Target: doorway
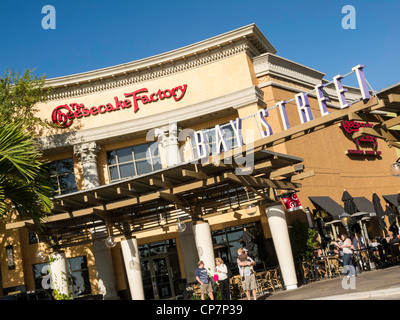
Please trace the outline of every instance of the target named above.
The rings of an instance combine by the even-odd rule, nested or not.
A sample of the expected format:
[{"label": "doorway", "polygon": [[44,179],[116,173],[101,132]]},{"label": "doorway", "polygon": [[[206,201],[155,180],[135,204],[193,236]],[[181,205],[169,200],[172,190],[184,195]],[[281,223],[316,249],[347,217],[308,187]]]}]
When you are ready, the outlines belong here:
[{"label": "doorway", "polygon": [[155,256],[141,259],[142,276],[144,292],[146,300],[153,300],[168,299],[174,297],[175,295],[174,285],[170,270],[171,270],[168,254],[163,254]]}]

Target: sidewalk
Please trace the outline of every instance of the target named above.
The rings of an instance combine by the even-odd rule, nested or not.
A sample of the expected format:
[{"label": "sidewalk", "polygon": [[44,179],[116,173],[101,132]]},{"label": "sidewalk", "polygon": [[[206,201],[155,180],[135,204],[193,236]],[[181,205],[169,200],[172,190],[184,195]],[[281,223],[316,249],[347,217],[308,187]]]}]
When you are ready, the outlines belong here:
[{"label": "sidewalk", "polygon": [[344,289],[342,285],[343,277],[324,279],[301,286],[297,289],[291,290],[279,290],[259,296],[257,300],[347,300],[366,300],[370,299],[376,300],[383,299],[400,300],[400,266],[393,266],[383,269],[363,272],[355,277],[354,290],[350,286],[350,281],[346,282],[348,289]]}]

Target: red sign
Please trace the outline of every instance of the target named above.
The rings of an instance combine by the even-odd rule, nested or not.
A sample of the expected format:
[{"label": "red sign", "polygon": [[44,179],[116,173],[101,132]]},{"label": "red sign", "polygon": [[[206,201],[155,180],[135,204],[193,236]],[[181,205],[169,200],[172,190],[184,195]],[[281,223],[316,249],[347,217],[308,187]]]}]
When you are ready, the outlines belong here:
[{"label": "red sign", "polygon": [[296,193],[293,193],[293,194],[281,197],[281,199],[287,211],[289,212],[297,210],[302,209],[302,206],[298,197]]},{"label": "red sign", "polygon": [[173,97],[175,101],[181,100],[185,93],[187,88],[187,84],[170,89],[160,90],[149,94],[143,94],[148,93],[148,89],[144,88],[128,93],[124,93],[125,97],[130,99],[119,100],[118,97],[114,97],[114,101],[110,103],[102,104],[98,106],[93,106],[87,109],[83,103],[73,103],[60,105],[55,108],[52,113],[52,120],[54,124],[64,128],[68,127],[72,124],[74,119],[77,119],[89,117],[130,108],[133,106],[135,114],[140,109],[139,105],[139,101],[144,105]]},{"label": "red sign", "polygon": [[[366,128],[371,128],[375,125],[368,123],[363,123],[354,121],[350,121],[346,120],[347,121],[342,121],[342,126],[345,132],[351,134],[351,133],[359,131],[359,128],[365,127]],[[377,138],[372,136],[365,136],[356,140],[356,144],[358,148],[359,147],[361,142],[367,143],[371,144],[371,148],[376,149],[377,145]],[[371,151],[356,149],[358,150],[347,150],[346,152],[347,154],[360,155],[380,155],[382,151]]]}]

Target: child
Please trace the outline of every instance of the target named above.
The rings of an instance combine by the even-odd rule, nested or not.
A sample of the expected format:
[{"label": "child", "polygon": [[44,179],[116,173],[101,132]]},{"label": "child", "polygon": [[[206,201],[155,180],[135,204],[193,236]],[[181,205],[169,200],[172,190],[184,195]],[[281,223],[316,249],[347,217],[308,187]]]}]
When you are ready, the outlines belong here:
[{"label": "child", "polygon": [[[243,249],[239,255],[238,256],[238,260],[241,262],[248,261],[249,258],[247,254],[248,249]],[[242,277],[242,280],[244,280],[243,272],[245,267],[240,267],[240,273]],[[255,272],[254,271],[252,265],[251,268],[251,273]],[[239,251],[240,253],[240,248]]]}]

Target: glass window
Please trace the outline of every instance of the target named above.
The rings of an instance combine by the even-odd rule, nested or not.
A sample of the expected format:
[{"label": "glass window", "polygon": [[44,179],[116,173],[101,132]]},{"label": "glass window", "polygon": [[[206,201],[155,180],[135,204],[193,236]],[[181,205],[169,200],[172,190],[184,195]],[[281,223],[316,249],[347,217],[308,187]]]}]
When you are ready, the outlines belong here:
[{"label": "glass window", "polygon": [[67,267],[69,282],[69,289],[73,294],[75,296],[90,294],[91,292],[89,273],[86,256],[81,256],[83,257],[79,257],[67,259]]},{"label": "glass window", "polygon": [[155,171],[161,169],[161,163],[158,151],[158,142],[153,143],[148,143],[131,147],[124,148],[107,152],[107,158],[110,177],[111,181],[115,181]]},{"label": "glass window", "polygon": [[[37,264],[33,265],[33,270],[36,290],[43,289],[43,282],[45,282],[48,286],[50,281],[50,277],[49,273],[50,271],[49,264],[47,263],[39,263],[41,264]],[[44,278],[46,277],[47,279]]]},{"label": "glass window", "polygon": [[133,159],[132,148],[130,147],[128,148],[126,148],[117,150],[118,160],[119,163],[125,163],[123,162],[133,161]]},{"label": "glass window", "polygon": [[120,170],[120,177],[123,178],[131,177],[136,175],[134,165],[133,163],[129,163],[125,164],[121,164],[119,168]]},{"label": "glass window", "polygon": [[[243,247],[242,239],[244,228],[249,232],[255,236],[257,235],[257,239],[264,239],[262,228],[261,224],[258,222],[217,230],[212,232],[212,236],[214,245],[214,249],[215,257],[220,257],[232,270],[236,272],[237,268],[237,250]],[[255,240],[254,247],[254,251],[257,255],[251,257],[256,263],[255,269],[259,269],[263,268],[261,257],[265,257],[263,246],[258,246],[257,243],[258,240]]]},{"label": "glass window", "polygon": [[[86,256],[82,256],[80,257],[71,258],[66,260],[68,277],[69,287],[69,291],[72,292],[75,297],[82,295],[91,294],[91,290],[89,273]],[[42,263],[33,265],[34,276],[35,282],[35,286],[36,290],[43,289],[43,281],[49,283],[50,276],[49,273],[50,268],[48,263]]]},{"label": "glass window", "polygon": [[136,162],[137,170],[139,175],[142,174],[148,173],[153,171],[152,169],[152,165],[145,160],[144,161],[140,161]]},{"label": "glass window", "polygon": [[148,146],[149,145],[146,144],[142,145],[134,146],[133,148],[135,155],[135,159],[137,160],[141,159],[145,159],[147,158],[147,154]]},{"label": "glass window", "polygon": [[52,188],[54,193],[59,195],[66,194],[77,191],[76,182],[74,172],[73,158],[59,160],[51,162],[49,166],[50,176],[51,181],[53,186]]}]

